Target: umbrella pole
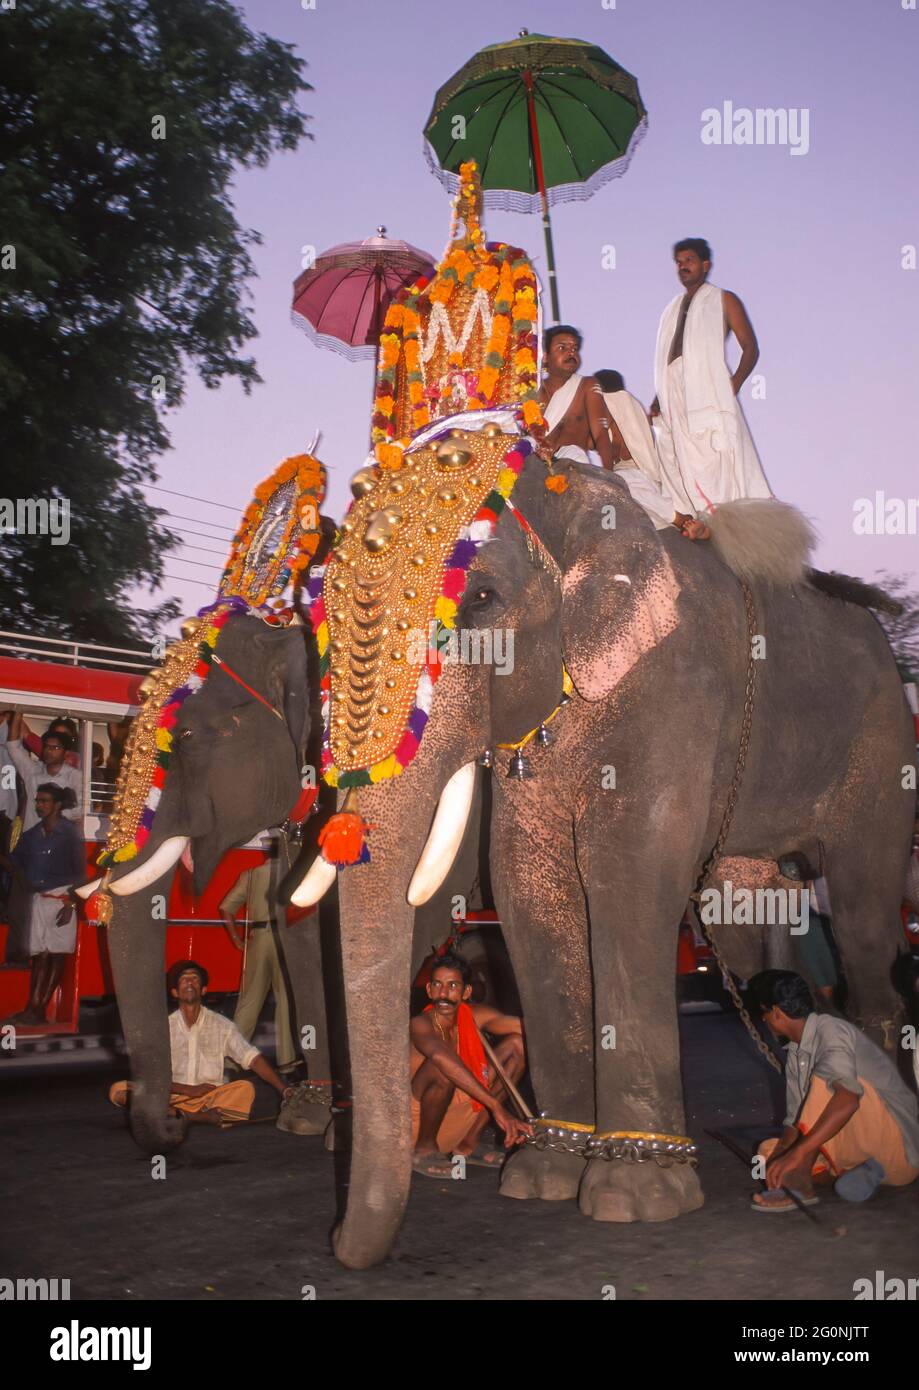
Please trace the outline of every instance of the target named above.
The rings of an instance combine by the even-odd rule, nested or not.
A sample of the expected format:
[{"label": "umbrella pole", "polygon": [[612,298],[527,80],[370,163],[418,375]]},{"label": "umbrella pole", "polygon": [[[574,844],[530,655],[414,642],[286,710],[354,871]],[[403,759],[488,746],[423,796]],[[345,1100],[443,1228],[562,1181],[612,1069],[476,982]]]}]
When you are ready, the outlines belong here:
[{"label": "umbrella pole", "polygon": [[380,364],[380,330],[379,319],[382,289],[383,270],[378,267],[375,273],[374,305],[371,323],[371,333],[376,345],[372,384],[371,408],[370,443],[371,451],[373,451],[373,426],[372,419],[375,409],[378,376]]},{"label": "umbrella pole", "polygon": [[527,93],[527,105],[534,166],[542,207],[542,213],[553,321],[557,323],[560,319],[555,262],[548,202],[547,198],[533,92],[534,86],[531,72],[527,70],[522,74]]}]

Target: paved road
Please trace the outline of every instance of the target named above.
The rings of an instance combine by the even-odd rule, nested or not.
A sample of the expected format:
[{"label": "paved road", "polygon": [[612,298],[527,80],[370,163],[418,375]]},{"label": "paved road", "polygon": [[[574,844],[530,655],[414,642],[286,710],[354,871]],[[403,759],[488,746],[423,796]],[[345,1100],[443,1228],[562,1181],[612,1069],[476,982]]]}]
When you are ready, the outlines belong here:
[{"label": "paved road", "polygon": [[228,1131],[194,1130],[186,1145],[168,1160],[166,1180],[157,1181],[104,1096],[109,1079],[101,1074],[3,1080],[0,1061],[0,1124],[6,1137],[2,1231],[4,1277],[70,1277],[73,1299],[299,1299],[306,1284],[322,1299],[354,1300],[524,1298],[556,1300],[601,1299],[604,1286],[614,1284],[617,1299],[852,1299],[853,1281],[882,1269],[888,1277],[919,1277],[919,1184],[900,1192],[884,1191],[863,1208],[842,1203],[831,1193],[818,1210],[820,1230],[798,1214],[773,1218],[755,1215],[747,1207],[752,1184],[737,1160],[702,1134],[704,1127],[725,1129],[745,1145],[775,1129],[776,1096],[770,1073],[757,1059],[735,1017],[701,1013],[681,1018],[689,1129],[700,1141],[706,1205],[700,1212],[661,1225],[627,1226],[596,1223],[581,1217],[574,1203],[514,1202],[497,1196],[495,1174],[471,1168],[465,1181],[436,1181],[415,1175],[407,1218],[393,1256],[383,1267],[362,1273],[345,1271],[329,1253],[328,1235],[335,1213],[333,1164],[320,1139],[283,1135],[269,1123]]}]

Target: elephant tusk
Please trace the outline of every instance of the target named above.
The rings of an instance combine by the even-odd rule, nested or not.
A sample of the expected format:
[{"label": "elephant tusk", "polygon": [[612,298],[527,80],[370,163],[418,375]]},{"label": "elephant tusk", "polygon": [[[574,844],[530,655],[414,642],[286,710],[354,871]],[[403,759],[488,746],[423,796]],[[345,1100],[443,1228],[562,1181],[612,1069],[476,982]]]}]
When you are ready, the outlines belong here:
[{"label": "elephant tusk", "polygon": [[102,882],[102,878],[97,878],[92,881],[75,889],[76,894],[83,900],[88,900],[90,896],[98,890]]},{"label": "elephant tusk", "polygon": [[338,872],[336,866],[327,862],[320,852],[297,888],[291,895],[290,902],[297,907],[307,907],[316,905],[335,881]]},{"label": "elephant tusk", "polygon": [[110,883],[108,890],[119,896],[132,894],[155,882],[179,860],[189,841],[188,836],[174,836],[166,839],[143,864]]},{"label": "elephant tusk", "polygon": [[477,765],[472,760],[457,771],[443,789],[429,834],[408,889],[407,900],[411,906],[416,907],[426,903],[443,883],[452,865],[461,844],[473,801]]}]

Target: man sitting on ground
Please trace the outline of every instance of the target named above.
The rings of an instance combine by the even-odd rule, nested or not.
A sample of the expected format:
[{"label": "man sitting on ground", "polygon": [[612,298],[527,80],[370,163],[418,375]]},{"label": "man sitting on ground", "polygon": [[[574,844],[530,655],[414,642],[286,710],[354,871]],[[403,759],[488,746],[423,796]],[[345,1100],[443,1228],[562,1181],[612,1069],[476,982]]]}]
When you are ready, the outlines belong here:
[{"label": "man sitting on ground", "polygon": [[500,1038],[494,1053],[510,1080],[517,1083],[526,1068],[521,1019],[503,1014],[488,1005],[470,1005],[471,971],[467,960],[449,951],[434,964],[427,990],[431,1003],[410,1024],[412,1086],[413,1168],[430,1177],[451,1177],[451,1154],[461,1155],[467,1162],[484,1166],[499,1166],[504,1156],[480,1142],[490,1117],[504,1133],[504,1146],[508,1150],[533,1133],[531,1127],[509,1113],[500,1098],[506,1091],[494,1068],[488,1065],[479,1029]]},{"label": "man sitting on ground", "polygon": [[907,1185],[919,1176],[919,1117],[916,1099],[900,1078],[891,1059],[850,1022],[832,1015],[816,1013],[810,991],[802,977],[790,971],[766,970],[749,980],[749,990],[772,1033],[789,1041],[786,1069],[786,1114],[782,1138],[764,1141],[757,1152],[767,1160],[765,1176],[767,1190],[752,1197],[756,1211],[781,1212],[796,1209],[780,1188],[787,1187],[809,1205],[815,1203],[814,1180],[833,1181],[837,1194],[850,1202],[867,1200],[881,1184],[897,1187]]},{"label": "man sitting on ground", "polygon": [[[182,960],[172,965],[166,977],[170,996],[178,1001],[178,1007],[169,1017],[172,1078],[169,1114],[183,1113],[190,1121],[222,1125],[248,1120],[255,1096],[255,1088],[249,1080],[223,1081],[225,1058],[230,1057],[244,1070],[250,1070],[276,1090],[284,1102],[293,1095],[294,1087],[286,1086],[275,1070],[251,1043],[242,1036],[230,1020],[203,1006],[202,999],[207,990],[208,974],[204,967],[191,960]],[[127,1104],[132,1083],[123,1081],[112,1084],[108,1098],[119,1107]]]}]

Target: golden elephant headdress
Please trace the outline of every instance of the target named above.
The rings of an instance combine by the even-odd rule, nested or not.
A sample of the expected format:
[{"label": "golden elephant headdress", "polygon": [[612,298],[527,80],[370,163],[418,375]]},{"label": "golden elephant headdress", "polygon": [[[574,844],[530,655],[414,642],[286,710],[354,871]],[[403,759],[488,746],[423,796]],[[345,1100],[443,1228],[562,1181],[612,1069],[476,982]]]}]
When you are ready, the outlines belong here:
[{"label": "golden elephant headdress", "polygon": [[268,702],[238,677],[215,652],[220,630],[234,611],[253,614],[274,625],[291,621],[290,591],[301,586],[321,540],[320,505],[325,493],[325,469],[311,454],[288,457],[257,489],[234,538],[215,601],[182,624],[181,640],[168,647],[162,665],[144,679],[140,689],[144,705],[132,724],[118,778],[108,838],[97,864],[105,869],[136,857],[151,833],[172,756],[175,730],[185,700],[199,691],[216,664],[264,704]]},{"label": "golden elephant headdress", "polygon": [[323,577],[311,585],[311,617],[319,648],[325,734],[322,771],[326,781],[352,793],[319,837],[325,859],[340,866],[367,858],[363,822],[355,808],[355,789],[400,774],[413,758],[427,722],[446,644],[478,546],[491,537],[533,443],[528,436],[544,429],[538,394],[539,291],[535,273],[525,253],[504,243],[487,244],[480,224],[481,192],[475,163],[463,164],[449,245],[433,279],[415,281],[395,298],[384,319],[372,430],[375,454],[351,482],[355,498]]}]

